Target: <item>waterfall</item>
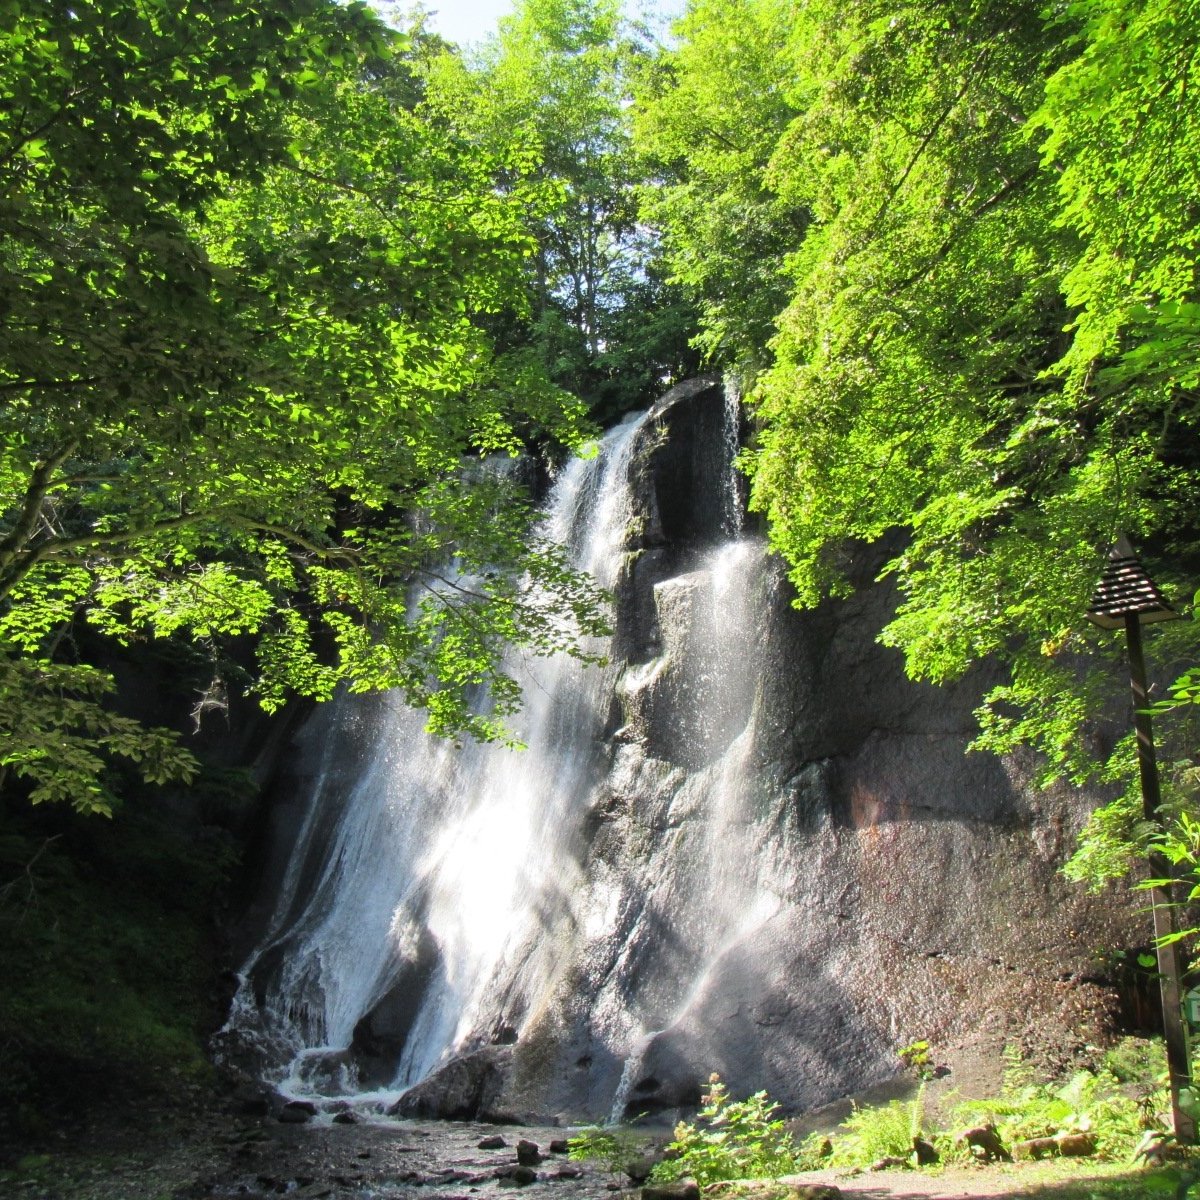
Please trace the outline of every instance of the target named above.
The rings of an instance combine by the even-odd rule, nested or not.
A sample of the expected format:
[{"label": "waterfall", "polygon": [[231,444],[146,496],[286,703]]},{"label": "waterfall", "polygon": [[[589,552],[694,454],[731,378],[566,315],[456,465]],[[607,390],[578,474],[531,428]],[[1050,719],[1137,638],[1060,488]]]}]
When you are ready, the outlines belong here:
[{"label": "waterfall", "polygon": [[[303,740],[320,746],[318,767],[267,932],[242,969],[243,982],[222,1038],[254,1041],[274,1061],[265,1073],[286,1092],[297,1094],[355,1092],[364,1085],[347,1053],[361,1019],[405,976],[409,992],[419,993],[393,1079],[374,1081],[394,1090],[427,1076],[487,1015],[491,983],[508,967],[536,962],[539,929],[556,911],[567,912],[577,869],[567,849],[577,809],[592,784],[611,678],[564,655],[530,664],[514,656],[505,666],[522,679],[525,701],[516,730],[527,751],[471,743],[460,750],[423,732],[423,716],[390,699],[336,701],[313,718]],[[615,580],[630,517],[629,457],[646,416],[637,414],[609,433],[592,459],[575,458],[563,470],[550,498],[543,532],[570,547],[574,561],[607,587]],[[352,710],[371,725],[366,752],[338,775],[354,778],[346,793],[333,795],[328,776]]]},{"label": "waterfall", "polygon": [[[594,458],[573,460],[562,470],[548,501],[542,532],[569,547],[573,561],[618,595],[618,656],[606,668],[586,667],[566,656],[527,662],[514,653],[506,665],[522,682],[525,700],[516,731],[527,750],[471,744],[457,750],[424,734],[421,717],[389,699],[343,701],[316,716],[302,741],[313,761],[288,868],[265,935],[241,972],[244,979],[225,1037],[259,1046],[265,1076],[290,1095],[394,1096],[425,1079],[457,1054],[496,1042],[556,1046],[561,1075],[575,1071],[558,1104],[616,1118],[659,1085],[645,1063],[690,1032],[745,969],[782,911],[789,878],[787,831],[766,801],[756,765],[764,668],[762,606],[770,575],[762,543],[742,535],[739,492],[732,466],[739,417],[735,392],[728,391],[711,406],[705,452],[653,467],[678,406],[631,417],[604,437]],[[696,541],[677,550],[663,541],[656,500],[682,468],[699,480],[704,500],[668,495],[673,526],[682,526],[695,505]]]}]

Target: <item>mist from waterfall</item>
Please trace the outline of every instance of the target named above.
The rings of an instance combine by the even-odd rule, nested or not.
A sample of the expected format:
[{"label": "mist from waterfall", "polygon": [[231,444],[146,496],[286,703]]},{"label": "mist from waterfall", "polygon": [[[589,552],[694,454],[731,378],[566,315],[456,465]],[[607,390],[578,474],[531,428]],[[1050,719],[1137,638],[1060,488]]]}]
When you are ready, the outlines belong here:
[{"label": "mist from waterfall", "polygon": [[[337,701],[314,717],[304,737],[313,779],[267,933],[247,962],[226,1034],[261,1047],[266,1077],[288,1095],[397,1094],[466,1048],[522,1036],[526,1025],[548,1007],[570,959],[589,991],[591,1033],[624,1068],[607,1093],[619,1117],[647,1047],[703,1000],[712,974],[773,918],[780,904],[769,873],[772,831],[756,815],[752,763],[761,650],[755,608],[765,569],[762,546],[741,536],[738,492],[728,460],[716,491],[725,543],[693,556],[688,571],[654,585],[658,651],[642,661],[587,668],[567,656],[506,664],[522,683],[526,703],[516,727],[526,751],[474,744],[457,749],[422,732],[423,716],[390,699]],[[631,417],[605,437],[595,458],[572,460],[560,474],[547,505],[543,532],[569,546],[575,564],[613,588],[631,563],[631,468],[636,445],[658,414]],[[659,885],[643,893],[587,852],[584,824],[604,794],[645,805],[650,841],[627,850],[663,861]],[[405,1035],[389,1078],[363,1079],[351,1048],[365,1016],[383,1002],[404,1010]],[[736,396],[726,398],[727,459],[736,445]],[[348,739],[358,748],[356,764],[332,770]],[[614,696],[629,724],[611,735]],[[653,940],[668,930],[670,953]]]},{"label": "mist from waterfall", "polygon": [[[241,971],[243,979],[226,1031],[256,1038],[276,1061],[271,1079],[289,1093],[356,1091],[359,1083],[344,1054],[361,1019],[432,940],[437,961],[421,980],[422,996],[391,1088],[402,1088],[428,1074],[471,1030],[490,994],[487,984],[507,965],[536,956],[539,923],[550,909],[567,906],[573,881],[570,858],[562,852],[571,809],[587,791],[602,725],[600,698],[611,686],[604,669],[583,667],[572,657],[514,661],[505,665],[521,679],[526,704],[514,723],[527,752],[473,742],[460,749],[424,733],[424,716],[393,699],[340,698],[316,713],[305,736],[320,761],[266,935]],[[628,517],[629,450],[644,417],[634,415],[606,436],[596,457],[568,462],[552,491],[543,533],[570,546],[574,562],[608,587],[616,576]],[[328,763],[354,721],[370,725],[358,775],[344,795],[331,794]]]}]

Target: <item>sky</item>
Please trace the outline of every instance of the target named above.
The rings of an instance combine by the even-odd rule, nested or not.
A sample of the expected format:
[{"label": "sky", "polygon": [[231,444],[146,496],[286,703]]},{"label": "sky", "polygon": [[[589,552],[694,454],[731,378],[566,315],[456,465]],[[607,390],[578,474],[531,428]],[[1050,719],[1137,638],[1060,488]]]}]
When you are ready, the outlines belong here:
[{"label": "sky", "polygon": [[511,12],[512,0],[426,0],[426,6],[433,13],[427,25],[449,41],[462,45],[476,43],[495,30],[498,18]]},{"label": "sky", "polygon": [[[426,7],[434,13],[429,22],[429,27],[448,40],[462,46],[478,42],[495,30],[498,18],[512,11],[512,0],[425,0]],[[628,14],[635,17],[652,16],[676,16],[683,11],[685,0],[625,0],[624,6]]]}]

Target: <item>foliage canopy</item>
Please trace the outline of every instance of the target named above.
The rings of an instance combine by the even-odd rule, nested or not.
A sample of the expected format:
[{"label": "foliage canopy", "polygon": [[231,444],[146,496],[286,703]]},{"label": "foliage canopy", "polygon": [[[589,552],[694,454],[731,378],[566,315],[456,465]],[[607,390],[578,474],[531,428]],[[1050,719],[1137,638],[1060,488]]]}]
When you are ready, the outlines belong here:
[{"label": "foliage canopy", "polygon": [[[30,780],[33,796],[105,811],[100,756],[114,752],[140,762],[148,779],[190,773],[190,760],[162,731],[145,733],[104,709],[105,677],[69,651],[81,620],[120,641],[182,633],[203,643],[255,638],[254,688],[269,708],[292,692],[324,698],[343,680],[353,689],[395,686],[429,709],[432,728],[494,738],[517,693],[497,665],[497,649],[511,639],[549,652],[600,622],[594,590],[532,533],[532,511],[498,475],[460,482],[463,458],[511,454],[535,439],[577,444],[584,430],[582,406],[552,386],[528,353],[505,353],[485,328],[488,319],[520,302],[529,215],[541,202],[525,185],[496,186],[519,167],[519,146],[488,154],[425,104],[420,49],[383,26],[363,4],[328,0],[82,3],[0,5],[0,675],[2,767]],[[465,700],[478,684],[491,686],[494,709],[480,716]]]},{"label": "foliage canopy", "polygon": [[694,330],[695,313],[678,288],[665,282],[656,233],[639,216],[634,187],[654,169],[633,147],[630,114],[631,95],[639,75],[652,68],[653,54],[646,30],[623,17],[617,0],[519,0],[494,36],[469,57],[443,54],[431,70],[429,99],[471,130],[479,145],[511,158],[513,145],[525,147],[523,186],[538,191],[545,202],[528,223],[536,249],[526,262],[527,318],[504,331],[510,341],[530,345],[554,381],[584,399],[599,421],[651,402],[667,386],[695,370],[698,359],[687,343]]},{"label": "foliage canopy", "polygon": [[[1189,81],[1200,39],[1200,5],[1074,0],[1058,5],[877,0],[849,7],[825,1],[742,0],[721,5],[695,2],[639,111],[642,141],[674,159],[678,178],[653,197],[674,272],[700,299],[707,346],[748,373],[759,436],[744,461],[773,546],[785,557],[802,606],[847,589],[845,564],[857,545],[878,543],[899,594],[898,612],[881,637],[902,652],[912,677],[950,681],[989,656],[1008,672],[984,700],[978,746],[1000,751],[1031,743],[1046,753],[1047,776],[1129,778],[1127,747],[1096,746],[1088,724],[1124,688],[1105,664],[1117,651],[1082,620],[1108,545],[1127,532],[1170,594],[1197,564],[1197,230],[1195,203],[1200,110]],[[1158,661],[1193,661],[1198,648],[1191,621],[1159,634]]]}]

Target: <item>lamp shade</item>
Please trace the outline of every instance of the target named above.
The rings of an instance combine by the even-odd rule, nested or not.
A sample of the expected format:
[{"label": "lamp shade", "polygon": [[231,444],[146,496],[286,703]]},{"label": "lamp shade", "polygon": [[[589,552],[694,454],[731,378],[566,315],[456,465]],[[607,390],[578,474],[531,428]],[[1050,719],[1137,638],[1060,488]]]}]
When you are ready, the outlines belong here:
[{"label": "lamp shade", "polygon": [[1127,616],[1135,616],[1141,624],[1178,618],[1180,614],[1169,605],[1135,554],[1127,538],[1121,535],[1110,550],[1102,576],[1090,603],[1087,618],[1100,627],[1112,629],[1124,627]]}]

